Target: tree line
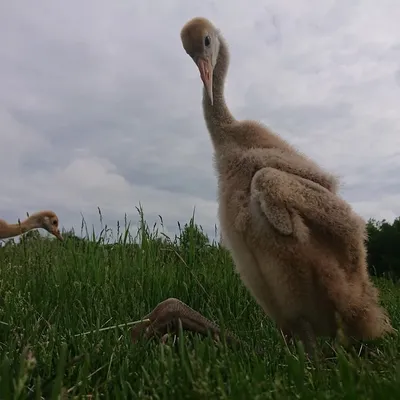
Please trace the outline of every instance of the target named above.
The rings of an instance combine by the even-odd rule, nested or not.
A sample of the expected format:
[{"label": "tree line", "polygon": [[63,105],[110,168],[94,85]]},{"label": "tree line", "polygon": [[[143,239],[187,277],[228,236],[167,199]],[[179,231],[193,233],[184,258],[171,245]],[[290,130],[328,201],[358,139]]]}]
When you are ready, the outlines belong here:
[{"label": "tree line", "polygon": [[371,274],[377,276],[385,276],[397,279],[400,279],[400,216],[391,223],[384,220],[378,221],[374,219],[370,219],[367,224],[368,237],[367,241],[368,259],[368,265]]}]

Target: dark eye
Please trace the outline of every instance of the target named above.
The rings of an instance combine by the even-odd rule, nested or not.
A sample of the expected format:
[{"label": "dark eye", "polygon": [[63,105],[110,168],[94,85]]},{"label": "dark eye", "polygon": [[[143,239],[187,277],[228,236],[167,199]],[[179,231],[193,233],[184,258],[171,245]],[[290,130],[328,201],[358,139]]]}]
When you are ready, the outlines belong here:
[{"label": "dark eye", "polygon": [[57,224],[57,220],[54,220],[53,223],[54,226],[58,225]]},{"label": "dark eye", "polygon": [[204,43],[206,47],[209,47],[211,42],[211,40],[209,36],[207,35],[204,40]]}]

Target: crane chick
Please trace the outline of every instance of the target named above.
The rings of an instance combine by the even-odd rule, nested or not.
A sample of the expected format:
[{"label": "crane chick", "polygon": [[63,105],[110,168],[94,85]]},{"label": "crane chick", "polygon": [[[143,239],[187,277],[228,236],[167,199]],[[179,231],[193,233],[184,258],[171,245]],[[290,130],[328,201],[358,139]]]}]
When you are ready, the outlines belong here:
[{"label": "crane chick", "polygon": [[337,193],[338,180],[262,124],[251,120],[237,121],[228,108],[224,96],[224,85],[229,63],[229,53],[227,45],[221,34],[209,20],[197,17],[187,22],[181,30],[181,39],[184,49],[198,67],[203,86],[203,112],[214,150],[215,166],[218,178],[219,218],[225,245],[229,247],[237,270],[243,282],[262,308],[287,335],[300,339],[309,353],[313,353],[316,336],[335,337],[338,328],[337,315],[341,320],[345,334],[352,339],[374,339],[394,331],[385,310],[379,305],[377,289],[373,286],[367,271],[365,242],[366,224]]},{"label": "crane chick", "polygon": [[11,238],[20,235],[29,231],[33,229],[42,228],[46,230],[60,240],[64,240],[62,236],[59,229],[59,220],[56,214],[52,211],[40,211],[31,215],[26,219],[20,223],[12,224],[8,224],[5,220],[0,220],[0,239]]}]

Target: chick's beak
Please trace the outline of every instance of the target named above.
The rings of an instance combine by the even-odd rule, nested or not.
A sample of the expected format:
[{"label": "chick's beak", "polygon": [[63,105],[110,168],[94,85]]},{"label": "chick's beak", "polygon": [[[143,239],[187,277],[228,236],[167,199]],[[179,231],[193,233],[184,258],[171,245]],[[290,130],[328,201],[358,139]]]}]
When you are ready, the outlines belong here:
[{"label": "chick's beak", "polygon": [[199,58],[197,62],[197,65],[199,69],[200,75],[209,98],[211,103],[212,106],[213,104],[213,83],[212,79],[213,75],[213,69],[211,63],[208,59]]},{"label": "chick's beak", "polygon": [[63,241],[63,238],[58,228],[54,229],[53,232],[54,236],[56,236],[59,240]]},{"label": "chick's beak", "polygon": [[131,336],[132,340],[134,343],[138,341],[141,335],[146,335],[147,329],[151,323],[151,322],[152,321],[148,320],[140,323],[133,327],[131,331]]}]

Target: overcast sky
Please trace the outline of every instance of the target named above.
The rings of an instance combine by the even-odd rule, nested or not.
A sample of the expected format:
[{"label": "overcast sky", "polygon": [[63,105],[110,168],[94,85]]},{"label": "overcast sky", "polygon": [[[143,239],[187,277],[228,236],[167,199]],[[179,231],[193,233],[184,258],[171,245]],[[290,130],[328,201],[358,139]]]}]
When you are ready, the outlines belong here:
[{"label": "overcast sky", "polygon": [[150,222],[161,215],[170,231],[178,221],[187,222],[196,206],[196,219],[211,234],[217,221],[216,180],[212,163],[212,148],[201,110],[202,83],[195,65],[182,48],[179,31],[187,20],[196,16],[208,17],[221,30],[230,46],[231,61],[226,88],[227,103],[236,117],[259,119],[341,178],[343,195],[362,216],[391,220],[400,214],[400,8],[397,0],[318,1],[314,0],[252,0],[251,7],[238,0],[190,2],[183,0],[118,0],[37,0],[31,3],[15,0],[0,2],[0,217],[11,222],[39,209],[53,209],[59,216],[62,226],[79,230],[82,212],[89,225],[99,223],[97,207],[102,209],[105,221],[112,226],[127,213],[129,220],[138,221],[136,208],[140,201]]}]

